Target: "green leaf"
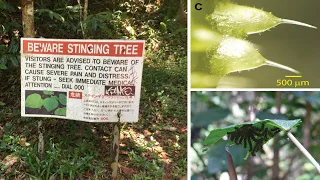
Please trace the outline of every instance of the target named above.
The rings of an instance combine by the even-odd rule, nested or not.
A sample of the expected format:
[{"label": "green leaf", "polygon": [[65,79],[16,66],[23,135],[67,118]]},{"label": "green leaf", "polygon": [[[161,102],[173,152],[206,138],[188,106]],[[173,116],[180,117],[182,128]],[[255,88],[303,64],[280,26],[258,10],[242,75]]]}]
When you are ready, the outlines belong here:
[{"label": "green leaf", "polygon": [[8,3],[4,1],[0,1],[0,9],[5,10],[9,12],[16,12],[16,9]]},{"label": "green leaf", "polygon": [[298,125],[302,121],[299,119],[297,120],[265,120],[252,122],[248,122],[240,124],[229,126],[222,128],[216,129],[210,132],[210,133],[204,141],[203,144],[206,146],[213,145],[218,141],[224,136],[228,134],[228,139],[237,145],[241,144],[244,148],[248,150],[247,155],[245,159],[247,159],[250,155],[255,156],[257,152],[263,152],[262,146],[282,130],[284,131],[288,131],[292,128]]},{"label": "green leaf", "polygon": [[165,23],[164,22],[160,22],[160,28],[159,26],[160,32],[162,32],[163,33],[167,31],[167,27]]},{"label": "green leaf", "polygon": [[44,91],[42,92],[46,95],[51,95],[55,93],[52,91]]},{"label": "green leaf", "polygon": [[8,69],[5,65],[1,64],[0,65],[0,69]]},{"label": "green leaf", "polygon": [[51,98],[58,100],[60,99],[56,96],[51,96]]},{"label": "green leaf", "polygon": [[223,38],[224,37],[220,34],[206,27],[200,25],[194,24],[193,25],[193,29],[191,32],[191,51],[194,52],[206,52],[210,46],[214,45],[217,46],[220,44]]},{"label": "green leaf", "polygon": [[215,29],[222,34],[227,35],[231,35],[237,37],[244,37],[249,34],[260,33],[270,29],[281,23],[294,24],[313,28],[317,28],[316,27],[303,23],[291,20],[282,19],[275,16],[268,12],[255,8],[239,5],[224,1],[217,4],[214,9],[214,12],[208,16],[207,15],[207,20],[209,20]]},{"label": "green leaf", "polygon": [[212,46],[208,52],[208,56],[210,59],[211,70],[214,75],[223,76],[230,73],[240,71],[253,69],[264,65],[268,65],[276,67],[290,71],[295,73],[299,73],[299,72],[289,67],[270,61],[264,58],[256,49],[251,43],[245,40],[240,39],[232,37],[225,37],[218,46]]},{"label": "green leaf", "polygon": [[67,100],[67,98],[65,94],[64,93],[60,93],[59,96],[59,101],[61,104],[66,106]]},{"label": "green leaf", "polygon": [[[226,150],[227,142],[225,141],[218,141],[216,145],[208,150],[206,154],[208,157],[208,171],[211,175],[212,174],[219,172],[228,170],[228,166],[226,160],[227,159],[226,154]],[[233,146],[229,147],[229,150],[233,157],[233,159],[235,167],[242,165],[244,161],[243,157],[246,155],[246,151],[239,145],[235,145],[237,146]]]},{"label": "green leaf", "polygon": [[203,143],[204,145],[209,146],[214,144],[229,132],[233,132],[235,129],[236,128],[240,128],[247,124],[253,125],[255,127],[261,127],[263,123],[269,128],[274,127],[280,128],[281,130],[288,131],[292,128],[298,125],[301,121],[302,120],[299,119],[295,120],[265,120],[250,122],[228,126],[223,128],[219,128],[212,131],[210,133],[206,138]]},{"label": "green leaf", "polygon": [[93,17],[91,22],[93,31],[96,31],[97,29],[97,19],[94,17]]},{"label": "green leaf", "polygon": [[39,13],[39,15],[43,15],[41,14],[46,13],[49,15],[50,19],[53,19],[54,18],[62,22],[66,22],[65,21],[64,17],[57,13],[52,11],[53,10],[47,9],[38,9],[34,12],[37,13]]},{"label": "green leaf", "polygon": [[62,22],[66,22],[65,21],[64,17],[57,13],[53,12],[52,13],[54,18]]},{"label": "green leaf", "polygon": [[62,116],[66,116],[66,107],[62,108],[58,108],[54,113],[56,115]]},{"label": "green leaf", "polygon": [[0,106],[4,106],[6,104],[4,102],[0,101]]},{"label": "green leaf", "polygon": [[36,93],[34,93],[29,95],[28,95],[25,102],[25,106],[29,108],[41,108],[42,104],[43,106],[43,101],[40,95]]},{"label": "green leaf", "polygon": [[0,53],[4,53],[7,52],[8,48],[6,45],[0,45]]},{"label": "green leaf", "polygon": [[214,121],[219,121],[224,119],[230,112],[230,110],[221,108],[211,108],[204,112],[197,113],[193,116],[192,121],[193,125],[201,127],[210,124]]},{"label": "green leaf", "polygon": [[16,56],[14,55],[10,55],[12,54],[8,55],[7,57],[15,67],[18,67],[19,66],[19,62]]},{"label": "green leaf", "polygon": [[270,112],[266,111],[259,111],[256,116],[257,116],[258,119],[277,119],[288,120],[288,118],[281,114],[274,114]]},{"label": "green leaf", "polygon": [[43,104],[46,110],[49,112],[58,107],[59,104],[57,100],[53,98],[46,98],[45,100],[44,98]]},{"label": "green leaf", "polygon": [[294,94],[293,95],[299,98],[301,98],[308,102],[314,106],[316,106],[320,104],[320,100],[319,99],[316,95],[310,94],[305,93],[307,92],[295,91],[290,93]]}]

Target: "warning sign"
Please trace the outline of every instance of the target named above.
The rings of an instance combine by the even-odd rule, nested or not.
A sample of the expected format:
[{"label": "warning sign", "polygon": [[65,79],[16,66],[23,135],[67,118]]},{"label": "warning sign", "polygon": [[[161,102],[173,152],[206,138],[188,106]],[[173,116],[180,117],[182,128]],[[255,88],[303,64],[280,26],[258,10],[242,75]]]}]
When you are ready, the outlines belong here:
[{"label": "warning sign", "polygon": [[140,40],[77,40],[22,38],[21,43],[21,115],[33,117],[51,117],[93,122],[117,122],[119,111],[121,114],[121,122],[137,122],[138,120],[141,85],[143,62],[144,46],[145,42]]}]

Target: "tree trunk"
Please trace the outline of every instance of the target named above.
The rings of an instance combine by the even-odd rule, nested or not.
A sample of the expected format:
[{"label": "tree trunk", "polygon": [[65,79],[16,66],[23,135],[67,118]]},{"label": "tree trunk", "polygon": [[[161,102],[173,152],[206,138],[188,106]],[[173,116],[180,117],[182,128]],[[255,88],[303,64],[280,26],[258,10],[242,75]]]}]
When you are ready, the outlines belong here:
[{"label": "tree trunk", "polygon": [[[279,137],[277,134],[274,138],[273,147],[274,155],[273,159],[272,174],[272,180],[279,180],[279,171],[280,173],[279,166],[279,150],[278,145]],[[277,114],[280,114],[281,112],[281,92],[276,92],[276,106]]]},{"label": "tree trunk", "polygon": [[34,1],[32,0],[23,0],[21,1],[22,5],[22,19],[23,31],[24,37],[34,37]]},{"label": "tree trunk", "polygon": [[83,19],[84,21],[87,17],[88,13],[88,0],[85,0],[84,3],[84,8]]},{"label": "tree trunk", "polygon": [[[306,115],[304,120],[303,131],[303,146],[308,150],[309,150],[310,144],[310,140],[311,134],[310,136],[311,124],[311,119],[312,107],[311,103],[307,101],[306,104]],[[307,92],[308,95],[310,95],[313,93],[311,92]]]}]

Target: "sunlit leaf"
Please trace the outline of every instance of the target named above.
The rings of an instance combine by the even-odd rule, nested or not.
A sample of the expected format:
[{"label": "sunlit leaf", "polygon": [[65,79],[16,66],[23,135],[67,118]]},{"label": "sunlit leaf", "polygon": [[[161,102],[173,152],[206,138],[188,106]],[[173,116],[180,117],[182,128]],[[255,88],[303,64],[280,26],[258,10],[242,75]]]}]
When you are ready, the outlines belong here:
[{"label": "sunlit leaf", "polygon": [[165,23],[164,22],[160,22],[160,27],[159,28],[161,32],[166,32],[167,31],[167,27]]},{"label": "sunlit leaf", "polygon": [[131,35],[135,35],[136,33],[133,27],[131,26],[127,26],[126,29]]},{"label": "sunlit leaf", "polygon": [[299,72],[289,67],[270,61],[264,58],[255,48],[251,43],[245,40],[240,39],[232,37],[225,37],[218,46],[212,46],[208,52],[208,56],[210,59],[211,69],[213,74],[216,75],[223,76],[230,73],[240,71],[253,69],[261,66],[266,65],[272,66],[287,70],[295,73],[299,73]]},{"label": "sunlit leaf", "polygon": [[272,28],[279,24],[294,24],[313,28],[317,28],[316,27],[303,23],[291,20],[283,19],[277,17],[268,12],[256,8],[234,4],[227,1],[223,1],[215,5],[214,12],[207,17],[207,21],[208,19],[216,30],[217,29],[221,34],[230,35],[237,37],[244,37],[249,34],[251,34],[263,32]]}]

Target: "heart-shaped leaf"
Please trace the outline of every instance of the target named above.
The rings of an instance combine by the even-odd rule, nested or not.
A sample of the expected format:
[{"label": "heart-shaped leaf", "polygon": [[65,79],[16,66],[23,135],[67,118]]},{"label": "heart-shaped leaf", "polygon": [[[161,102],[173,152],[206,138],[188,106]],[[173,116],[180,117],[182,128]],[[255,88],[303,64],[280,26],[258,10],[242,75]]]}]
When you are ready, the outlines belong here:
[{"label": "heart-shaped leaf", "polygon": [[53,98],[46,98],[45,100],[44,98],[43,104],[46,110],[49,112],[58,107],[59,104],[57,100]]},{"label": "heart-shaped leaf", "polygon": [[67,100],[67,98],[65,94],[61,93],[59,95],[59,101],[62,105],[66,106]]},{"label": "heart-shaped leaf", "polygon": [[41,108],[42,104],[43,106],[43,101],[40,95],[36,93],[34,93],[29,95],[28,95],[25,102],[25,106],[29,108]]},{"label": "heart-shaped leaf", "polygon": [[66,108],[65,107],[63,108],[59,108],[53,113],[56,115],[62,116],[66,116]]}]

